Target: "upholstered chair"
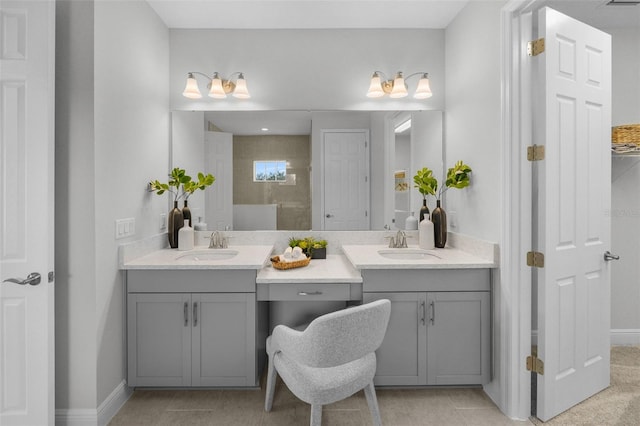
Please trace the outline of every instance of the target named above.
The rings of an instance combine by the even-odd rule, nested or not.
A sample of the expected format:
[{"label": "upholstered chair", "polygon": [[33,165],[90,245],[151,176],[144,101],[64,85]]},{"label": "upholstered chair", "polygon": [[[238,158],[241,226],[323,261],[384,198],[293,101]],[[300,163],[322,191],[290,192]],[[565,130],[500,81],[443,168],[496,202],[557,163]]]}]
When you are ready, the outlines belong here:
[{"label": "upholstered chair", "polygon": [[346,398],[363,389],[375,425],[382,425],[373,382],[376,369],[376,360],[375,351],[381,344],[385,335],[390,314],[390,300],[384,299],[366,304],[327,314],[314,319],[304,331],[298,331],[283,325],[276,326],[266,343],[269,360],[265,406],[265,411],[271,411],[274,395],[276,378],[279,373],[283,381],[295,396],[311,405],[311,426],[321,426],[322,406]]}]

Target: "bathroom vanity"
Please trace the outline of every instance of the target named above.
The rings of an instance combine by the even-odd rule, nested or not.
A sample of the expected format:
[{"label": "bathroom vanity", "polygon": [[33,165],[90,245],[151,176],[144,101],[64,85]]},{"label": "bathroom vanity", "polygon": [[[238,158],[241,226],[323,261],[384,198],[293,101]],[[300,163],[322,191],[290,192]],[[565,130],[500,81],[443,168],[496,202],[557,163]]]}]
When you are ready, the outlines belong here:
[{"label": "bathroom vanity", "polygon": [[266,338],[276,323],[292,324],[291,316],[307,310],[312,319],[316,304],[337,304],[335,308],[386,298],[392,301],[391,317],[384,342],[377,352],[378,364],[375,384],[384,386],[475,385],[489,383],[491,375],[491,272],[495,262],[457,249],[440,249],[426,253],[415,248],[388,250],[385,246],[372,244],[346,245],[323,260],[312,260],[310,266],[282,271],[272,268],[269,261],[274,245],[234,245],[229,251],[201,248],[190,252],[162,249],[121,262],[121,268],[125,270],[127,302],[128,385],[138,387],[256,387],[264,366]]}]

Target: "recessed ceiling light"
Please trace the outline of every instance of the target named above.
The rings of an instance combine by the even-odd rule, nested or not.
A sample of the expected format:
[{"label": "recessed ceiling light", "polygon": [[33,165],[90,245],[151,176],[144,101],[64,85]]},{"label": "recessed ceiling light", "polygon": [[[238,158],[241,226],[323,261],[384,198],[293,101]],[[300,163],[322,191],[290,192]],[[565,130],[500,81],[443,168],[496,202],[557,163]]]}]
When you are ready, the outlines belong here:
[{"label": "recessed ceiling light", "polygon": [[261,131],[265,132],[269,130],[268,128],[264,127],[260,129],[262,130]]}]

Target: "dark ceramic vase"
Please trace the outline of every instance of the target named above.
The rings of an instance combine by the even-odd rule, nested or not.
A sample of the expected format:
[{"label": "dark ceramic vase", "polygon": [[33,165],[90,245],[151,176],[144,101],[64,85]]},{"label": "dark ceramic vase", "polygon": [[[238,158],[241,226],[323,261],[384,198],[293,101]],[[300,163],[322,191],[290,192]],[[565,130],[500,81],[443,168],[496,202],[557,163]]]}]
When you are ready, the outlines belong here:
[{"label": "dark ceramic vase", "polygon": [[184,200],[184,205],[182,211],[184,222],[190,224],[192,227],[193,225],[192,219],[191,217],[191,213],[190,209],[187,204],[187,200]]},{"label": "dark ceramic vase", "polygon": [[169,212],[168,219],[168,235],[169,243],[171,248],[178,248],[178,235],[179,229],[184,226],[184,219],[182,211],[178,207],[178,202],[174,200],[174,208]]},{"label": "dark ceramic vase", "polygon": [[421,222],[423,221],[425,217],[429,218],[429,210],[426,203],[426,198],[423,198],[423,205],[420,210],[419,217],[419,222]]},{"label": "dark ceramic vase", "polygon": [[433,211],[431,215],[431,220],[434,226],[434,239],[435,247],[440,248],[444,248],[446,244],[447,236],[447,227],[446,212],[442,209],[440,204],[440,200],[437,200],[437,206]]}]

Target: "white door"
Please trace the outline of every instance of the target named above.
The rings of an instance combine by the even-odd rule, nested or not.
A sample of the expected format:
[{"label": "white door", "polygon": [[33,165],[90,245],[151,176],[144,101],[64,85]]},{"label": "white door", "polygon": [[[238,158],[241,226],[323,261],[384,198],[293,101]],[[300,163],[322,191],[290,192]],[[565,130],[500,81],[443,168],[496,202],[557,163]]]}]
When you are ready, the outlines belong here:
[{"label": "white door", "polygon": [[205,220],[211,230],[221,230],[233,229],[233,135],[229,133],[209,131],[205,133],[205,174],[210,173],[214,175],[216,179],[213,185],[209,188],[205,190]]},{"label": "white door", "polygon": [[323,177],[323,214],[324,230],[368,230],[370,221],[369,212],[369,165],[368,130],[323,130],[322,135],[324,160]]},{"label": "white door", "polygon": [[[54,1],[0,1],[0,270],[0,337],[0,425],[41,425],[54,424],[54,283],[48,281],[48,272],[53,270],[54,130],[54,87],[55,5]],[[24,281],[30,274],[40,274],[41,282],[35,286],[36,279]]]},{"label": "white door", "polygon": [[545,256],[544,268],[536,268],[538,295],[538,354],[544,365],[544,375],[538,375],[537,416],[543,420],[549,419],[607,387],[610,379],[610,269],[603,256],[610,246],[610,221],[606,213],[610,207],[611,56],[611,36],[548,8],[539,10],[538,37],[545,37],[545,51],[533,59],[538,77],[534,93],[539,93],[542,98],[537,106],[534,121],[534,140],[545,147],[545,160],[535,163],[538,170],[538,246]]}]

